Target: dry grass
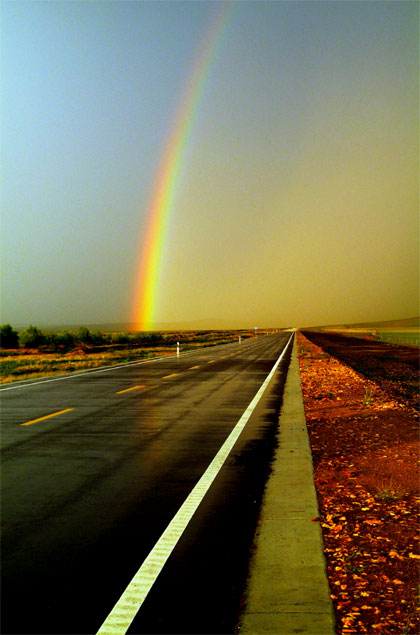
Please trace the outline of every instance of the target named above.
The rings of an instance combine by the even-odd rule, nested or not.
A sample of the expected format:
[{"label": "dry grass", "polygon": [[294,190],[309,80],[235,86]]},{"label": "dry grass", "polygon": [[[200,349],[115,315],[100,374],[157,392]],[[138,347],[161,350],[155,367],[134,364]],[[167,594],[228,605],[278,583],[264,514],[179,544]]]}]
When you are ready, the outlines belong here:
[{"label": "dry grass", "polygon": [[[181,341],[181,351],[235,341],[239,334],[233,331],[209,332],[172,333],[168,334],[168,343],[164,342],[160,345],[143,347],[139,346],[124,346],[112,345],[93,348],[88,346],[78,345],[76,349],[69,352],[49,352],[33,349],[0,350],[0,383],[5,384],[16,381],[66,374],[106,366],[112,366],[144,359],[174,354],[176,350],[176,340]],[[248,337],[252,334],[247,332],[240,332],[242,338]]]}]

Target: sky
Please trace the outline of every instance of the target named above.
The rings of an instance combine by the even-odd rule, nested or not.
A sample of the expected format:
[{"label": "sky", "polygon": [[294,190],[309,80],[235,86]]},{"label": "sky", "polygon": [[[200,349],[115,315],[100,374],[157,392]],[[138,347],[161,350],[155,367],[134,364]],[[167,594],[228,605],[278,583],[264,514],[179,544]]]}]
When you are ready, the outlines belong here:
[{"label": "sky", "polygon": [[139,279],[139,259],[144,251],[150,207],[162,158],[183,99],[188,100],[185,86],[217,14],[224,9],[227,16],[214,44],[200,87],[166,216],[153,295],[153,321],[147,328],[234,328],[303,326],[404,318],[419,315],[419,4],[414,1],[240,1],[229,3],[202,1],[23,2],[3,0],[1,11],[1,322],[17,326],[133,322]]}]

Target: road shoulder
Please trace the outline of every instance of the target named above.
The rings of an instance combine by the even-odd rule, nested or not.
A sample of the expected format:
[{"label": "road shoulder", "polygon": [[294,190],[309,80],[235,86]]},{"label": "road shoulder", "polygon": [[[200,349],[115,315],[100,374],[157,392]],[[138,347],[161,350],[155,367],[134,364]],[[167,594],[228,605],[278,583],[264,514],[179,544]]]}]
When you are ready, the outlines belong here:
[{"label": "road shoulder", "polygon": [[279,425],[279,442],[275,454],[272,471],[264,494],[260,518],[257,529],[243,609],[238,628],[239,633],[273,633],[280,634],[305,633],[313,635],[328,635],[334,633],[334,621],[326,570],[321,530],[318,522],[312,520],[319,516],[313,477],[312,460],[305,420],[296,343],[295,339],[285,387]]}]

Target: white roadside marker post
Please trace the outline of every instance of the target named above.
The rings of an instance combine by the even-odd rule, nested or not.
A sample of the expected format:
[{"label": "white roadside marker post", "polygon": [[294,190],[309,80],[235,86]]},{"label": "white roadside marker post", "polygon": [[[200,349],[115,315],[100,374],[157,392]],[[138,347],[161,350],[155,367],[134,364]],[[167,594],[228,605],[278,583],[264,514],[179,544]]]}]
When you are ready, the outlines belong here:
[{"label": "white roadside marker post", "polygon": [[177,341],[177,356],[179,357],[180,350],[179,347],[179,341]]}]

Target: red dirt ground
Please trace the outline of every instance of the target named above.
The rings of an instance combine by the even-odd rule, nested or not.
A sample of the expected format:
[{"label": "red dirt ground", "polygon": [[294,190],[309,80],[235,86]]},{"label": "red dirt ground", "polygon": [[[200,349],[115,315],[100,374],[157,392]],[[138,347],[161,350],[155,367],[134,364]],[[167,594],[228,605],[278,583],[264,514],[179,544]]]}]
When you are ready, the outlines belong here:
[{"label": "red dirt ground", "polygon": [[[379,344],[357,340],[349,345],[348,338],[322,333],[305,332],[297,337],[305,410],[313,458],[315,483],[317,491],[329,581],[336,620],[336,633],[378,633],[407,635],[419,632],[419,455],[418,416],[414,408],[416,388],[418,397],[418,351],[407,347]],[[362,367],[370,379],[359,372]],[[359,368],[357,373],[349,364]]]}]

